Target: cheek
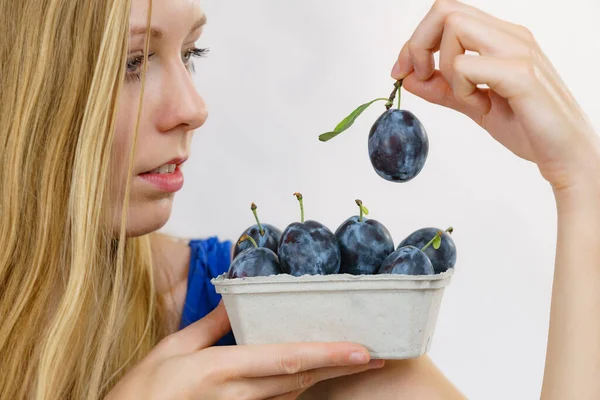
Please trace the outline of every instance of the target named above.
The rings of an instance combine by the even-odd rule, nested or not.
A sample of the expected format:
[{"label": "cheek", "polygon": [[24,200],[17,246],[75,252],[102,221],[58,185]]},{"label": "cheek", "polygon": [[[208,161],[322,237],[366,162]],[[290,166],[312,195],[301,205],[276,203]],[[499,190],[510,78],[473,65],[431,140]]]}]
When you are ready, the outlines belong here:
[{"label": "cheek", "polygon": [[119,102],[116,122],[111,165],[111,175],[113,180],[120,182],[125,175],[125,169],[127,168],[128,154],[128,150],[130,146],[132,138],[133,109],[131,106],[132,102],[130,100],[132,96],[124,86],[121,98]]},{"label": "cheek", "polygon": [[[129,165],[130,150],[133,143],[139,100],[139,93],[138,86],[134,84],[126,84],[123,88],[120,100],[118,106],[111,160],[111,180],[121,186],[125,184]],[[140,122],[139,135],[136,146],[137,148],[134,157],[134,173],[139,172],[136,167],[139,163],[140,151],[143,155],[143,148],[145,143],[144,136],[149,121],[145,121],[147,113],[144,111]],[[149,106],[144,102],[144,109]]]}]

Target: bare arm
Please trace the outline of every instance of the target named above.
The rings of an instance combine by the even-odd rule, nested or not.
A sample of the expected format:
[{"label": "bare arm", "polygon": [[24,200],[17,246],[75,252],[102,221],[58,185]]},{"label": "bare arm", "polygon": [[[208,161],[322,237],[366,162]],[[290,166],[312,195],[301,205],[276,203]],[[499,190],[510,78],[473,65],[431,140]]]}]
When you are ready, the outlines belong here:
[{"label": "bare arm", "polygon": [[322,382],[313,387],[299,399],[303,400],[356,400],[379,399],[410,400],[414,399],[433,400],[462,400],[466,399],[437,368],[427,355],[416,359],[387,361],[384,368],[346,377],[334,379]]},{"label": "bare arm", "polygon": [[[527,28],[500,20],[477,9],[453,0],[442,0],[436,2],[401,52],[392,73],[395,78],[404,78],[404,88],[427,100],[456,110],[467,115],[489,132],[491,136],[518,156],[535,163],[554,191],[558,216],[558,235],[548,348],[542,396],[544,400],[567,399],[600,399],[600,319],[597,314],[600,303],[600,250],[597,240],[600,230],[600,142],[589,121]],[[438,48],[440,52],[440,70],[435,70],[432,55]],[[478,55],[463,55],[465,50],[476,51]],[[487,84],[489,89],[478,89],[478,84]]]},{"label": "bare arm", "polygon": [[[543,400],[574,399],[600,399],[600,317],[598,313],[600,306],[600,246],[598,240],[600,236],[600,174],[593,168],[581,184],[566,191],[556,193],[558,216],[558,234],[556,259],[546,363],[542,395]],[[595,160],[589,159],[589,167],[595,167]]]}]

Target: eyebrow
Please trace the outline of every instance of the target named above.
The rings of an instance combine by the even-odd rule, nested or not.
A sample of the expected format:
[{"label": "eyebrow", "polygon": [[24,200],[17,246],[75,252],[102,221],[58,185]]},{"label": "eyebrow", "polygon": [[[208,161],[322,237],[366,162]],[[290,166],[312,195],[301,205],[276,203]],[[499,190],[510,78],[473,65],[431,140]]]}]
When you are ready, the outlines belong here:
[{"label": "eyebrow", "polygon": [[[133,26],[130,31],[130,36],[145,35],[146,33],[146,26]],[[207,23],[206,15],[203,15],[200,19],[196,21],[190,31],[190,33],[195,31],[199,29]],[[156,39],[160,39],[164,36],[164,32],[160,29],[155,27],[150,27],[150,36]]]}]

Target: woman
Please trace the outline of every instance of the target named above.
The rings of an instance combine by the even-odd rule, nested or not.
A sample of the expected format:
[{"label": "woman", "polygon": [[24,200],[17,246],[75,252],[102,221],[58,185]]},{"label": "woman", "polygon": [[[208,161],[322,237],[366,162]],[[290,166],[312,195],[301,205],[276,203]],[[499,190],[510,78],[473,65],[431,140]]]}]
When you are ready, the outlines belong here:
[{"label": "woman", "polygon": [[[0,398],[5,399],[208,399],[379,398],[464,398],[425,357],[403,361],[371,362],[364,347],[350,343],[320,343],[233,347],[227,315],[207,280],[228,267],[230,244],[213,239],[183,243],[152,233],[164,225],[170,214],[173,196],[183,182],[178,168],[188,155],[192,134],[207,118],[206,108],[190,77],[191,57],[205,53],[194,46],[206,19],[197,0],[101,0],[0,0],[0,147],[0,235],[3,245],[0,251]],[[556,267],[546,368],[542,399],[600,398],[598,375],[600,320],[587,318],[600,302],[599,255],[595,239],[600,233],[598,138],[576,103],[528,31],[460,3],[448,0],[436,2],[403,48],[391,73],[394,79],[404,78],[404,88],[427,100],[467,114],[516,155],[536,163],[555,193],[559,224]],[[440,50],[441,70],[434,70],[433,52]],[[462,55],[466,49],[479,52],[479,56]],[[476,85],[486,83],[491,89],[482,91]]]}]

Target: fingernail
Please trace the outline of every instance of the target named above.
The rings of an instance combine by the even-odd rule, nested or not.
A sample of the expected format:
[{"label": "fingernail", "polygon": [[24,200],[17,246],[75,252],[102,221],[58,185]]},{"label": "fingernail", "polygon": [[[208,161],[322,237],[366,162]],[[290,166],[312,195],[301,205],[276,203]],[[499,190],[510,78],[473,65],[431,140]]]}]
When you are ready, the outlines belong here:
[{"label": "fingernail", "polygon": [[379,359],[377,360],[371,360],[368,365],[369,367],[374,369],[376,368],[380,368],[384,366],[385,362],[384,360],[379,360]]},{"label": "fingernail", "polygon": [[350,362],[358,364],[366,364],[369,359],[369,355],[366,353],[362,351],[358,351],[358,352],[352,352],[349,358]]}]

